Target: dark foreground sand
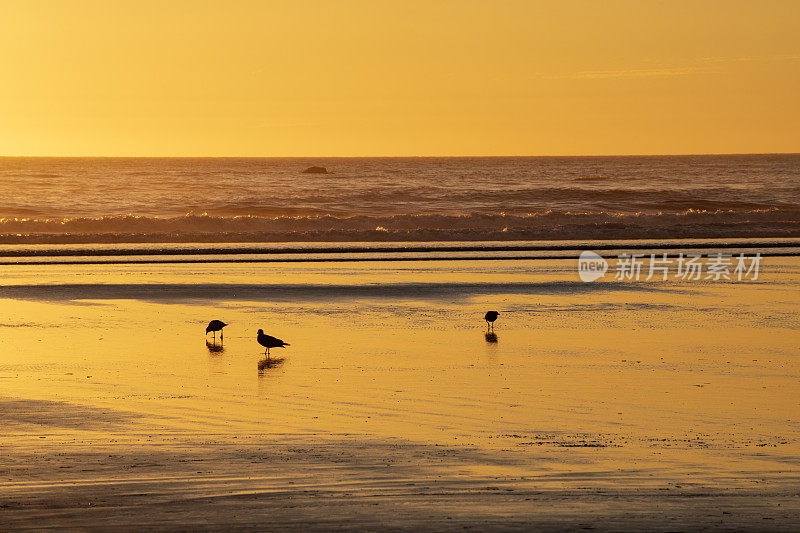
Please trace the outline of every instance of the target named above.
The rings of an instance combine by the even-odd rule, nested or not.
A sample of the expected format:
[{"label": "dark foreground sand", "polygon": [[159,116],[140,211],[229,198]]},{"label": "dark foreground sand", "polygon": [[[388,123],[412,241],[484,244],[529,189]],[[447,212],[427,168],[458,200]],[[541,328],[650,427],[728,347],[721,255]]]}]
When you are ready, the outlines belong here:
[{"label": "dark foreground sand", "polygon": [[344,436],[279,435],[232,438],[227,436],[137,433],[148,425],[131,414],[49,402],[2,399],[5,421],[0,459],[0,529],[7,530],[73,529],[78,530],[303,530],[506,531],[615,530],[638,531],[753,530],[796,531],[800,520],[800,476],[795,472],[762,472],[754,481],[752,471],[721,478],[649,464],[612,469],[603,462],[614,449],[550,441],[538,445],[489,450],[474,446],[441,446],[391,440],[378,441]]}]

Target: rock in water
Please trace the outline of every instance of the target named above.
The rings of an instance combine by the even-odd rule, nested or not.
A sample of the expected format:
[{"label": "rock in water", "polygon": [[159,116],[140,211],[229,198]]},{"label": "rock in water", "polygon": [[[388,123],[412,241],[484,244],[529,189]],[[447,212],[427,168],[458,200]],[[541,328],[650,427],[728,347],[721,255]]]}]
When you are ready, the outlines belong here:
[{"label": "rock in water", "polygon": [[324,167],[316,166],[311,166],[304,170],[303,173],[312,174],[328,174],[328,170]]}]

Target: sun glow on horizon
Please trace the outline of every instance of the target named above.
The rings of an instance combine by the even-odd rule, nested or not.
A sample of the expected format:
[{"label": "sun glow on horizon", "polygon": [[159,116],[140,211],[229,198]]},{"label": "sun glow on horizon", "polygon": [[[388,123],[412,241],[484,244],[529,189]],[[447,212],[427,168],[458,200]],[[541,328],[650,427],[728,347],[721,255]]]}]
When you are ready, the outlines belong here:
[{"label": "sun glow on horizon", "polygon": [[0,155],[157,156],[402,156],[425,155],[539,155],[797,152],[800,123],[800,4],[788,1],[708,1],[685,3],[632,1],[422,1],[342,0],[196,2],[187,0],[128,2],[33,0],[6,0],[0,8],[0,46],[3,50],[4,82],[0,87]]}]

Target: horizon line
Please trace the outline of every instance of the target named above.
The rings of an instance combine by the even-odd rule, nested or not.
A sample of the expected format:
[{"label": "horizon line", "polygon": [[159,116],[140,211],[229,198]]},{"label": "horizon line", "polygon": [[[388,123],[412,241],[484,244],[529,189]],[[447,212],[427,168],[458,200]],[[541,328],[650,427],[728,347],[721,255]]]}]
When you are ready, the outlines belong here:
[{"label": "horizon line", "polygon": [[545,154],[531,155],[513,154],[491,155],[386,155],[56,155],[2,154],[0,158],[91,158],[166,159],[262,159],[361,159],[370,158],[374,159],[407,158],[513,158],[598,157],[680,157],[703,156],[744,156],[767,155],[800,155],[800,152],[697,152],[693,153],[627,153],[605,154]]}]

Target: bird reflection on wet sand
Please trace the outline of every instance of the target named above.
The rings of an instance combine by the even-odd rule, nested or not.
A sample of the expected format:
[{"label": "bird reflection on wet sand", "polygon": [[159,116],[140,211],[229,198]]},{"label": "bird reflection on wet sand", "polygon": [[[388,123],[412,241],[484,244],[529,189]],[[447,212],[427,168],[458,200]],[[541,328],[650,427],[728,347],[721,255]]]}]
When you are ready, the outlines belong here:
[{"label": "bird reflection on wet sand", "polygon": [[485,339],[487,343],[497,343],[498,339],[497,335],[493,332],[486,332],[485,335]]},{"label": "bird reflection on wet sand", "polygon": [[216,342],[210,342],[207,340],[205,341],[207,349],[211,353],[222,353],[224,352],[224,348],[222,344],[216,344]]},{"label": "bird reflection on wet sand", "polygon": [[266,358],[258,362],[258,367],[259,375],[263,375],[265,370],[276,368],[280,366],[285,362],[285,358],[274,358],[266,357]]}]

